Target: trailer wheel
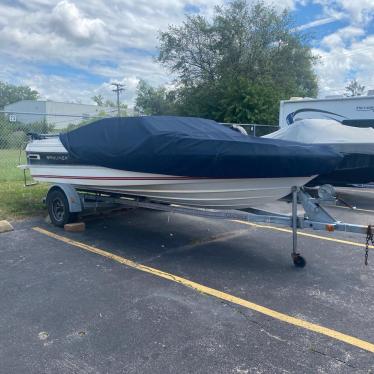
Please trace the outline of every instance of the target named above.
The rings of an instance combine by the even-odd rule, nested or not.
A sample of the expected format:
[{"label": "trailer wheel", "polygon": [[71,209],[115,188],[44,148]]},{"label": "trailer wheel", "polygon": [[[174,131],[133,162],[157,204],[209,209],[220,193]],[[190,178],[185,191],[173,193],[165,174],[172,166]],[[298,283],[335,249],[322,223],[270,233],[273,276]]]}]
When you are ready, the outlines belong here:
[{"label": "trailer wheel", "polygon": [[60,189],[53,189],[48,192],[46,201],[49,215],[52,223],[56,226],[63,227],[65,224],[73,222],[76,218],[77,214],[70,212],[69,208],[69,204],[66,196],[64,192]]},{"label": "trailer wheel", "polygon": [[305,267],[306,263],[306,261],[303,257],[298,254],[297,253],[294,257],[293,255],[293,262],[295,266],[301,268]]}]

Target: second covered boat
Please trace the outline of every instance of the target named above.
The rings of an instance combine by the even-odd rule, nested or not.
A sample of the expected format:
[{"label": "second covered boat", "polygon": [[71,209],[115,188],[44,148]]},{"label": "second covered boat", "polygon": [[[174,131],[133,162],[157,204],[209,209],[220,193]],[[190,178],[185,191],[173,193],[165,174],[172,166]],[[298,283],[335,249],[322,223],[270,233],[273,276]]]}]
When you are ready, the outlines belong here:
[{"label": "second covered boat", "polygon": [[374,182],[374,129],[370,127],[368,128],[359,128],[344,125],[334,120],[324,119],[305,119],[296,122],[288,126],[266,136],[264,138],[292,141],[313,145],[328,145],[344,157],[336,169],[327,173],[320,173],[319,177],[311,181],[307,186],[317,186],[326,184],[330,184],[336,186],[347,186],[357,184],[366,184]]}]

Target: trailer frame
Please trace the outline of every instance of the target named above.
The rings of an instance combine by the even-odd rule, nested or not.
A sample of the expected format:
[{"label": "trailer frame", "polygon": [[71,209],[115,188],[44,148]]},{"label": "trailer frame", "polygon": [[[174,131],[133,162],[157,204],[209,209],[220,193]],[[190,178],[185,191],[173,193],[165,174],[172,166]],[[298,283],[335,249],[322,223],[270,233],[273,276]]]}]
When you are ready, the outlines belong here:
[{"label": "trailer frame", "polygon": [[[239,220],[248,222],[274,224],[292,228],[292,251],[291,256],[295,266],[304,268],[306,261],[298,251],[298,229],[306,229],[321,230],[330,232],[337,231],[368,235],[369,230],[367,226],[342,222],[337,220],[320,205],[318,200],[310,196],[302,187],[292,187],[292,207],[290,215],[282,214],[251,208],[243,210],[220,210],[170,204],[151,201],[143,197],[124,195],[92,190],[79,189],[69,184],[54,184],[50,188],[45,199],[51,220],[56,226],[63,226],[81,213],[88,210],[126,208],[141,208],[213,219]],[[302,216],[298,216],[297,208],[298,204],[302,205],[306,213]],[[60,221],[54,214],[54,205],[57,200],[58,216],[64,218]]]}]

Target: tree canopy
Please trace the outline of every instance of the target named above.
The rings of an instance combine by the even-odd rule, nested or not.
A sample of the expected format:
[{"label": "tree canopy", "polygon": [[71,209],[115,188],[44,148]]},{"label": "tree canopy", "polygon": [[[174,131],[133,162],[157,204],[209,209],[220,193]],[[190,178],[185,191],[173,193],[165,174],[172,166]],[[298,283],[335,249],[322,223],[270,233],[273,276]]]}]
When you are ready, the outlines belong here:
[{"label": "tree canopy", "polygon": [[150,85],[144,80],[140,80],[137,87],[137,95],[136,100],[135,111],[140,114],[149,115],[175,114],[175,99],[173,91],[169,91],[164,87],[159,87],[155,88]]},{"label": "tree canopy", "polygon": [[27,86],[20,86],[9,84],[5,82],[0,82],[0,108],[3,109],[6,105],[22,100],[36,100],[39,96],[38,91],[34,90]]},{"label": "tree canopy", "polygon": [[104,97],[100,94],[96,95],[90,98],[96,103],[96,105],[100,106],[104,106],[105,102]]},{"label": "tree canopy", "polygon": [[361,85],[357,80],[358,79],[354,79],[349,82],[349,83],[345,88],[346,91],[345,96],[350,97],[363,95],[365,90],[365,86]]},{"label": "tree canopy", "polygon": [[[169,26],[168,30],[160,34],[158,61],[169,69],[177,77],[174,92],[166,91],[161,95],[170,104],[165,106],[169,112],[172,105],[174,113],[186,115],[201,116],[227,122],[253,122],[271,124],[278,123],[279,100],[295,96],[315,96],[317,92],[317,80],[312,67],[316,60],[306,42],[305,36],[295,29],[288,12],[279,13],[274,7],[265,5],[262,1],[250,5],[244,0],[233,0],[226,5],[216,8],[213,16],[210,20],[200,15],[188,15],[181,26]],[[149,88],[148,94],[139,101],[139,106],[148,100],[155,101],[154,92]],[[162,88],[157,88],[157,92],[161,93]]]},{"label": "tree canopy", "polygon": [[[107,111],[105,108],[109,108],[108,112],[110,113],[114,113],[117,108],[117,104],[113,101],[108,99],[105,100],[103,96],[100,94],[92,97],[91,98],[97,105],[103,108],[103,111],[99,113],[100,116],[104,116],[107,115]],[[121,116],[127,116],[128,108],[129,107],[125,104],[120,102],[120,112]]]}]

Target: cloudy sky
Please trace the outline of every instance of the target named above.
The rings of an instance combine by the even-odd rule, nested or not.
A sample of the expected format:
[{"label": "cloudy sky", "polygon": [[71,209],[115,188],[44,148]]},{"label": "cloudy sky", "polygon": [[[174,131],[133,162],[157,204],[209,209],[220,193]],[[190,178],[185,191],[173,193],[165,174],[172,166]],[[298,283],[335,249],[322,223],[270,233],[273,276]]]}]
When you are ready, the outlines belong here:
[{"label": "cloudy sky", "polygon": [[[169,24],[181,24],[185,14],[196,12],[210,17],[215,6],[224,0],[110,0],[0,0],[0,80],[16,84],[26,84],[38,90],[43,98],[90,103],[92,95],[101,94],[108,98],[114,98],[110,85],[113,80],[126,84],[126,91],[123,98],[131,107],[135,96],[138,79],[143,78],[155,85],[169,83],[171,78],[167,71],[153,61],[156,51],[158,30],[165,30]],[[274,2],[280,10],[284,7],[290,9],[298,27],[312,33],[311,45],[315,53],[321,57],[320,62],[316,67],[320,88],[320,96],[343,93],[346,82],[355,77],[368,88],[374,88],[374,0],[284,0]],[[265,1],[272,4],[272,0]]]}]

